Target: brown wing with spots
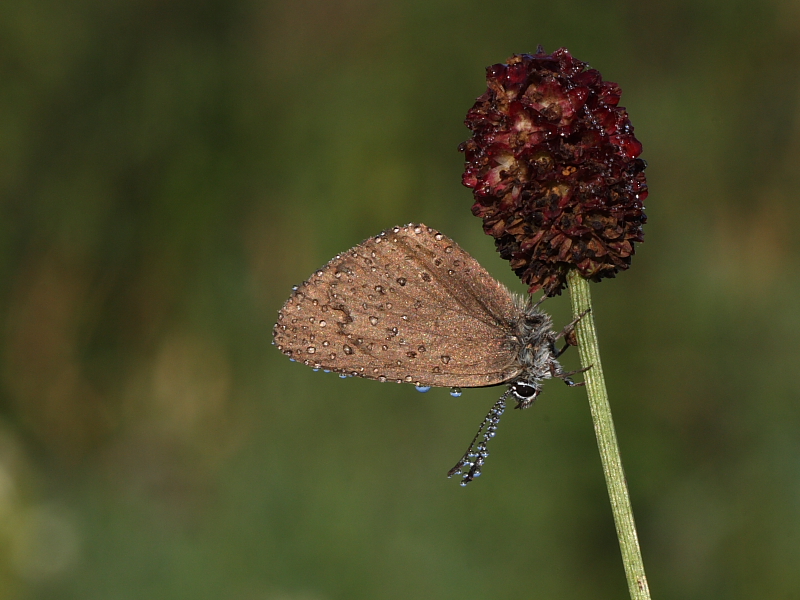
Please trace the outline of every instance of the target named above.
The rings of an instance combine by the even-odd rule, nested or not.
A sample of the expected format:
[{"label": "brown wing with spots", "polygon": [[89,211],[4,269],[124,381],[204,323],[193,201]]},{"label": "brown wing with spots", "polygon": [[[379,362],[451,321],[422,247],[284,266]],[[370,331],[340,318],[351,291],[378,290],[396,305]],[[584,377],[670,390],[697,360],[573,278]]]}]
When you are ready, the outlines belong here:
[{"label": "brown wing with spots", "polygon": [[519,375],[522,369],[517,362],[519,343],[514,334],[514,324],[520,315],[508,290],[493,278],[466,252],[444,234],[423,225],[409,225],[388,230],[336,257],[295,290],[281,310],[274,331],[275,343],[283,353],[305,364],[355,376],[433,386],[479,387],[501,383]]}]

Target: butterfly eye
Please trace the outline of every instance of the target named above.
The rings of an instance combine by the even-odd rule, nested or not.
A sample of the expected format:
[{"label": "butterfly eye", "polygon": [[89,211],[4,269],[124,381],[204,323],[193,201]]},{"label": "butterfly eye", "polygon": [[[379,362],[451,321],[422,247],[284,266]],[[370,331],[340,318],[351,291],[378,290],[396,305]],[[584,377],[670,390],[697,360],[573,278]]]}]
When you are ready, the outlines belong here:
[{"label": "butterfly eye", "polygon": [[514,383],[511,387],[511,391],[518,400],[523,401],[529,401],[535,398],[539,391],[536,387],[523,383]]}]

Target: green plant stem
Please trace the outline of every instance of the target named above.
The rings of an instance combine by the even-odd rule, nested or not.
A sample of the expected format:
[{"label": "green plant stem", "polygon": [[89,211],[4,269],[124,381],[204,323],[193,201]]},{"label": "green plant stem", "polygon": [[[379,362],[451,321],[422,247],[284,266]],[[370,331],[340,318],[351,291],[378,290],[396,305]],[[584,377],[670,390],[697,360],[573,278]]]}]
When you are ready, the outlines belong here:
[{"label": "green plant stem", "polygon": [[[635,600],[649,600],[650,596],[626,481],[622,464],[602,369],[593,315],[590,310],[578,323],[576,329],[580,359],[583,367],[591,367],[585,374],[586,387],[604,473],[607,485],[631,598]],[[589,282],[573,269],[567,277],[572,303],[573,314],[575,318],[591,307]]]}]

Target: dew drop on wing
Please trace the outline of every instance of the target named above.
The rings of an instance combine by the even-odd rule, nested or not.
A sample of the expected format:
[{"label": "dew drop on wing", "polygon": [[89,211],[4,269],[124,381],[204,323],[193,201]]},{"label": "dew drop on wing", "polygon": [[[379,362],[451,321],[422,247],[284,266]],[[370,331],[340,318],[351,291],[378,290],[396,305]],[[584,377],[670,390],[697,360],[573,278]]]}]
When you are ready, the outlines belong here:
[{"label": "dew drop on wing", "polygon": [[454,397],[459,397],[463,394],[462,393],[461,389],[457,387],[453,387],[450,391],[450,395]]},{"label": "dew drop on wing", "polygon": [[431,388],[431,386],[415,386],[417,391],[421,393],[425,393],[429,391]]}]

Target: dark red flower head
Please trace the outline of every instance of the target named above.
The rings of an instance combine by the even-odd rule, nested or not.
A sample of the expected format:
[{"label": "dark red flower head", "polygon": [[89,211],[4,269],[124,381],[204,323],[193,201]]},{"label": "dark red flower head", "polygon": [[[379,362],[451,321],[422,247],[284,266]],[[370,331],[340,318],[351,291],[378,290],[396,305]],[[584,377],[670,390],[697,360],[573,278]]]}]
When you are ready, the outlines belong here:
[{"label": "dark red flower head", "polygon": [[506,63],[487,67],[488,88],[467,114],[465,123],[473,132],[472,138],[459,147],[467,159],[462,183],[474,191],[473,213],[483,219],[485,233],[494,236],[498,250],[532,292],[542,288],[549,295],[559,294],[565,285],[567,272],[576,267],[584,277],[597,281],[629,267],[635,242],[643,242],[643,201],[648,194],[644,171],[646,163],[638,157],[642,149],[624,108],[617,106],[622,92],[617,84],[603,81],[601,74],[562,48],[548,55],[540,47],[536,55],[514,55]]}]

